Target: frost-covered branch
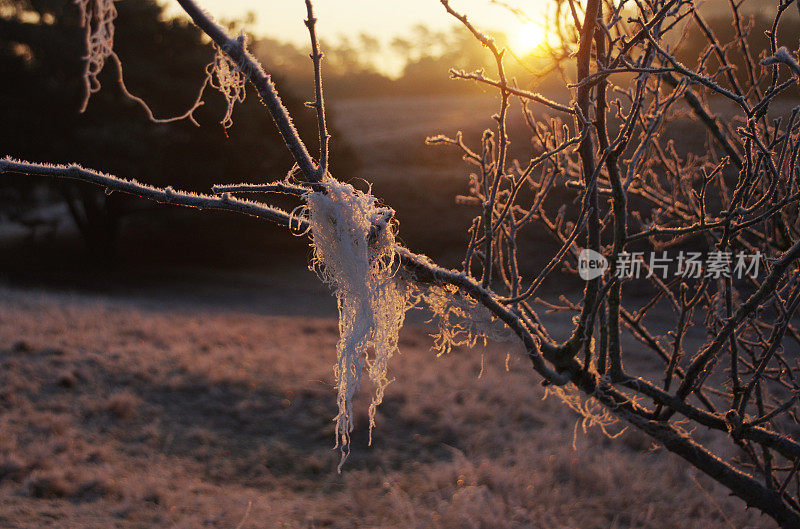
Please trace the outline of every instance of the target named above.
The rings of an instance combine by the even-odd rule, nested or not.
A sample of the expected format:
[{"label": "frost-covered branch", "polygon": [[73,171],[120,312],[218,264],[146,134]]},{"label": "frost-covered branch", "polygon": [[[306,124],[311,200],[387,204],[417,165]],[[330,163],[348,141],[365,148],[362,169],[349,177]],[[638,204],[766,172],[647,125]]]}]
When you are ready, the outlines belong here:
[{"label": "frost-covered branch", "polygon": [[213,185],[212,189],[213,193],[217,194],[228,193],[275,193],[291,195],[300,197],[312,190],[308,188],[291,184],[283,181],[280,181],[269,184],[249,184],[245,183],[237,184]]},{"label": "frost-covered branch", "polygon": [[288,213],[278,208],[238,198],[225,193],[221,196],[214,196],[175,190],[170,187],[164,188],[155,187],[133,180],[128,180],[90,169],[86,169],[76,164],[64,165],[32,163],[17,160],[7,157],[0,160],[0,174],[17,173],[47,177],[71,179],[91,183],[105,188],[107,193],[120,192],[144,198],[159,203],[195,208],[202,210],[209,209],[229,211],[267,220],[302,232],[308,228],[307,222],[302,219],[293,217]]},{"label": "frost-covered branch", "polygon": [[780,47],[772,56],[762,59],[761,64],[767,66],[784,63],[796,76],[800,77],[800,65],[791,53],[786,47]]},{"label": "frost-covered branch", "polygon": [[[538,93],[525,90],[510,86],[505,86],[506,90],[510,93],[520,98],[536,102],[541,104],[548,108],[569,114],[574,114],[575,110],[568,106],[556,102]],[[486,77],[482,71],[468,72],[462,70],[450,69],[450,78],[457,79],[470,80],[498,88],[502,87],[499,81]]]},{"label": "frost-covered branch", "polygon": [[305,23],[309,31],[311,46],[311,52],[310,57],[313,63],[314,73],[315,101],[309,105],[316,110],[318,125],[318,131],[320,148],[319,165],[317,171],[317,175],[318,179],[322,179],[328,171],[328,157],[330,136],[326,125],[325,108],[322,83],[321,64],[323,56],[319,48],[315,27],[316,27],[317,20],[314,15],[313,6],[310,0],[306,0],[307,16]]}]

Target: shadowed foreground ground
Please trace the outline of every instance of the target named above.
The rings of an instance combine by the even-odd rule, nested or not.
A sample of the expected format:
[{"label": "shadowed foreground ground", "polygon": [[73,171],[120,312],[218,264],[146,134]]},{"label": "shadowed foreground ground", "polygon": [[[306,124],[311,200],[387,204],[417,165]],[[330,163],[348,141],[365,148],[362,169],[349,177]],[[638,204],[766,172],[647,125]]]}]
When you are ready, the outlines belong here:
[{"label": "shadowed foreground ground", "polygon": [[137,300],[0,288],[0,528],[109,528],[436,527],[651,528],[773,527],[768,519],[750,511],[675,457],[656,449],[636,431],[611,441],[595,430],[574,435],[577,416],[552,397],[546,398],[527,362],[512,348],[506,371],[507,346],[458,351],[437,360],[429,350],[428,328],[418,325],[403,330],[401,352],[391,367],[395,379],[380,410],[372,448],[366,446],[366,387],[362,395],[353,453],[340,476],[335,472],[339,454],[331,450],[335,407],[331,372],[337,331],[335,318],[263,315],[240,308],[214,309],[207,305],[143,303]]}]

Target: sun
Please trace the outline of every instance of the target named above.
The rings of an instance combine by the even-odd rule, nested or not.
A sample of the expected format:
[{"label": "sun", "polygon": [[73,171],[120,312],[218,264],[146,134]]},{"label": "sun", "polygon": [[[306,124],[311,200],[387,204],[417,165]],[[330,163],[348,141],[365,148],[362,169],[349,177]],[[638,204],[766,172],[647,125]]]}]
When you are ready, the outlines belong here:
[{"label": "sun", "polygon": [[513,36],[511,40],[511,47],[516,53],[526,55],[532,53],[549,41],[551,37],[545,27],[534,22],[528,22],[521,26],[517,32]]}]

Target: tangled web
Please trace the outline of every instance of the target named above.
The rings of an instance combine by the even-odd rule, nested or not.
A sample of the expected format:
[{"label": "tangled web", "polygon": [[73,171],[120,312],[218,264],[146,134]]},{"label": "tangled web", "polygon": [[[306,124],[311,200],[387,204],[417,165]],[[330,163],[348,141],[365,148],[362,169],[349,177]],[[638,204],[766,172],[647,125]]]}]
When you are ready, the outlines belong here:
[{"label": "tangled web", "polygon": [[382,401],[385,389],[390,382],[387,375],[388,362],[397,349],[399,332],[403,324],[409,301],[409,287],[396,274],[399,263],[395,250],[393,210],[378,205],[374,196],[327,177],[323,180],[324,192],[311,192],[306,196],[313,251],[311,267],[333,289],[338,305],[340,334],[334,371],[337,394],[338,413],[335,418],[336,446],[343,452],[339,470],[350,451],[350,435],[354,427],[352,399],[360,384],[364,367],[376,390],[369,407],[370,441],[377,407]]},{"label": "tangled web", "polygon": [[335,293],[339,314],[339,340],[334,371],[338,410],[335,420],[336,445],[342,452],[339,471],[350,452],[350,436],[354,426],[353,399],[365,370],[376,389],[369,407],[370,444],[377,406],[382,402],[386,387],[391,381],[388,377],[388,363],[398,348],[398,336],[404,322],[406,310],[419,305],[428,305],[439,328],[434,347],[441,356],[456,346],[473,346],[480,341],[508,341],[512,336],[511,331],[478,302],[458,292],[457,287],[419,284],[408,274],[401,271],[395,236],[394,210],[379,205],[375,197],[326,176],[321,184],[325,191],[308,192],[305,197],[307,204],[302,214],[309,222],[313,252],[311,267]]},{"label": "tangled web", "polygon": [[[182,114],[164,118],[156,117],[146,101],[130,92],[125,83],[122,62],[114,50],[115,23],[118,13],[114,4],[115,0],[73,0],[79,10],[81,25],[84,29],[84,38],[86,51],[83,78],[85,93],[79,112],[86,111],[91,95],[102,89],[98,77],[109,58],[117,69],[117,80],[123,95],[143,108],[150,120],[156,123],[166,123],[187,119],[199,126],[194,117],[194,111],[203,104],[202,98],[206,86],[212,82],[212,71],[218,72],[223,70],[208,70],[220,60],[216,58],[207,69],[207,75],[199,90],[198,94],[191,106]],[[227,92],[223,92],[229,102],[226,120],[230,121],[232,103]],[[229,79],[234,75],[226,71],[225,75],[217,73],[217,79]],[[214,87],[223,91],[223,87],[230,92],[224,80]],[[242,89],[241,101],[244,98]]]},{"label": "tangled web", "polygon": [[579,427],[585,434],[593,426],[598,426],[605,436],[612,439],[620,436],[628,427],[622,427],[616,432],[611,433],[611,427],[619,424],[616,416],[599,402],[590,395],[584,398],[576,387],[572,386],[568,387],[551,385],[546,387],[544,398],[553,395],[565,404],[579,416],[574,428],[573,441],[573,449],[575,449]]},{"label": "tangled web", "polygon": [[453,285],[431,285],[426,287],[418,286],[414,293],[416,304],[426,305],[432,313],[432,319],[437,325],[438,331],[434,336],[434,348],[439,356],[450,353],[453,347],[465,346],[471,348],[480,342],[486,345],[487,341],[502,342],[512,340],[514,335],[504,323],[493,316],[488,309],[470,297],[462,293]]},{"label": "tangled web", "polygon": [[221,121],[221,123],[226,130],[233,125],[232,113],[235,104],[244,102],[246,95],[246,77],[234,61],[229,58],[218,45],[214,44],[216,52],[214,58],[206,67],[207,83],[220,92],[226,100],[227,105],[226,112]]},{"label": "tangled web", "polygon": [[218,45],[214,44],[215,52],[214,59],[206,66],[206,78],[202,84],[195,100],[187,111],[177,116],[166,118],[157,118],[144,100],[129,91],[123,80],[122,63],[114,51],[115,20],[118,14],[113,0],[74,0],[79,10],[81,25],[85,31],[84,36],[86,52],[83,79],[85,87],[85,94],[80,109],[81,113],[86,110],[91,95],[99,91],[101,86],[98,76],[103,69],[107,60],[111,58],[117,69],[119,83],[124,95],[144,108],[150,120],[159,123],[166,123],[187,118],[197,125],[193,112],[203,104],[202,99],[206,86],[210,85],[221,93],[226,101],[227,107],[221,123],[226,130],[233,125],[232,115],[234,104],[244,102],[246,91],[246,76],[236,64],[223,51]]},{"label": "tangled web", "polygon": [[85,44],[87,53],[83,76],[86,91],[81,108],[81,112],[85,111],[91,94],[100,90],[100,83],[97,77],[103,68],[106,60],[113,54],[114,34],[114,22],[117,16],[117,11],[113,0],[74,0],[79,9],[81,24],[85,31]]}]

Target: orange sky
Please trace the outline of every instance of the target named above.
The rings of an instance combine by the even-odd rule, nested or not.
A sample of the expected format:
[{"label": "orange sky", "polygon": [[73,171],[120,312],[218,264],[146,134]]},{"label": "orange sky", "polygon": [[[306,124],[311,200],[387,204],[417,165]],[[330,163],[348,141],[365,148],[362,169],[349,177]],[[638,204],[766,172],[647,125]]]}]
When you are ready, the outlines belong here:
[{"label": "orange sky", "polygon": [[[433,30],[446,30],[458,23],[446,13],[439,0],[313,0],[318,20],[317,31],[322,40],[337,41],[341,36],[356,37],[363,32],[379,38],[385,51],[394,36],[409,36],[413,27],[421,23]],[[518,48],[541,40],[546,27],[544,13],[553,0],[451,0],[452,8],[469,15],[470,20],[483,31],[501,30],[508,35],[514,52],[523,55],[531,50]],[[245,20],[248,12],[255,14],[255,24],[245,26],[248,31],[295,44],[304,49],[308,46],[308,34],[303,22],[306,16],[305,0],[195,0],[218,20]],[[390,74],[399,74],[405,59],[388,52],[376,66]],[[713,0],[699,4],[707,12],[716,11],[727,6],[727,2]],[[168,13],[176,15],[182,14],[175,0],[161,0],[167,4]],[[529,18],[528,23],[512,13],[504,5],[523,9]],[[756,0],[745,4],[745,11],[753,12],[762,8]],[[796,10],[790,9],[789,17],[797,16]],[[774,1],[769,6],[774,10]]]},{"label": "orange sky", "polygon": [[[432,28],[448,28],[454,21],[448,17],[438,0],[315,0],[314,5],[319,21],[319,33],[324,37],[334,37],[339,34],[356,34],[366,32],[377,35],[386,35],[406,32],[416,24],[423,23]],[[256,31],[296,42],[305,42],[306,32],[302,21],[306,15],[304,0],[198,0],[199,4],[218,17],[234,18],[242,16],[250,10],[257,15]],[[488,27],[518,27],[521,23],[504,8],[485,0],[451,0],[451,5],[459,11],[470,13],[470,17]],[[548,0],[510,0],[509,5],[524,6],[533,16]]]},{"label": "orange sky", "polygon": [[[432,29],[447,29],[455,24],[455,20],[447,14],[438,0],[316,0],[314,4],[318,20],[318,33],[323,39],[336,40],[339,35],[355,36],[363,32],[380,37],[386,45],[396,35],[408,34],[415,25],[424,24]],[[250,30],[258,34],[265,35],[306,46],[308,41],[307,31],[303,23],[306,14],[304,0],[197,0],[199,4],[218,19],[243,19],[248,10],[256,14],[256,23]],[[511,36],[525,25],[505,8],[486,0],[451,0],[451,5],[459,11],[468,13],[471,19],[484,30],[502,28]],[[524,6],[534,20],[549,0],[508,0],[507,5]],[[174,2],[169,2],[170,13],[179,13],[178,8]]]}]

